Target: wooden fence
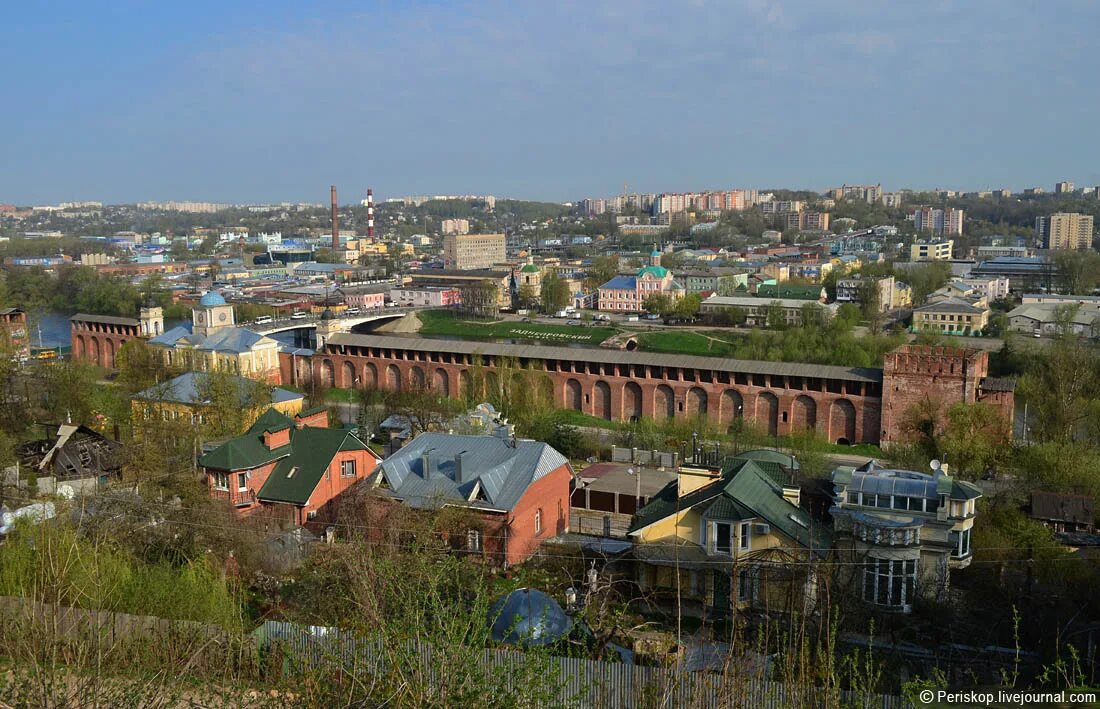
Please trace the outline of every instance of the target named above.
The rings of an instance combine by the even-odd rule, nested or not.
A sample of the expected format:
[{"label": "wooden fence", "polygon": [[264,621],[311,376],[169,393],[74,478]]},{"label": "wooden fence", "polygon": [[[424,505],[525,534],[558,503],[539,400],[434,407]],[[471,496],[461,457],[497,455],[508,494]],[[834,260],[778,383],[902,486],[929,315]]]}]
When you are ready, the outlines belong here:
[{"label": "wooden fence", "polygon": [[[558,684],[558,702],[568,706],[633,709],[644,707],[723,709],[730,707],[758,707],[762,709],[833,706],[866,709],[902,709],[909,706],[901,697],[892,695],[862,694],[840,690],[834,691],[831,701],[823,688],[797,688],[762,678],[738,673],[690,672],[669,668],[597,661],[580,658],[547,656],[539,658],[535,663],[544,662],[543,675]],[[281,651],[300,671],[315,668],[376,674],[384,672],[391,655],[382,643],[359,639],[349,633],[330,628],[310,628],[268,620],[258,632],[264,647]],[[521,651],[486,649],[469,655],[509,691],[522,691],[524,682],[528,681],[531,658]],[[446,660],[429,645],[410,645],[393,654],[403,659],[412,658],[425,680],[434,684],[439,677],[439,669]]]}]

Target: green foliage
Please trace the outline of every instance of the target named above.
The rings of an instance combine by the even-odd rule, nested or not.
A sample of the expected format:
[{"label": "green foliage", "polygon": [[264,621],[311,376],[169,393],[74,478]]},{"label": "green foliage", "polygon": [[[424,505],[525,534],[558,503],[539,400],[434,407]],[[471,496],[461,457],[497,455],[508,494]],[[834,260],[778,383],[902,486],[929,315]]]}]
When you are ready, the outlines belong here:
[{"label": "green foliage", "polygon": [[779,332],[752,330],[747,332],[722,330],[658,331],[640,333],[638,337],[640,348],[647,351],[681,353],[775,362],[801,362],[858,367],[880,367],[885,353],[905,343],[905,334],[890,334],[858,336],[853,331],[850,322],[837,318],[820,327],[801,327]]},{"label": "green foliage", "polygon": [[1062,336],[1054,339],[1042,354],[1030,356],[1025,366],[1025,373],[1018,383],[1017,397],[1028,404],[1033,439],[1040,441],[1068,441],[1076,437],[1089,436],[1098,441],[1100,432],[1095,424],[1100,418],[1100,358],[1093,347],[1074,336]]},{"label": "green foliage", "polygon": [[524,323],[513,320],[496,322],[472,319],[450,311],[421,311],[415,315],[421,321],[420,334],[428,336],[440,335],[473,339],[502,338],[553,343],[564,342],[590,344],[595,345],[617,334],[618,330],[613,327],[584,327],[539,323]]},{"label": "green foliage", "polygon": [[673,313],[676,305],[672,297],[665,293],[653,293],[646,298],[642,306],[646,312],[666,316]]},{"label": "green foliage", "polygon": [[19,529],[8,543],[0,546],[0,596],[21,596],[48,603],[188,620],[198,620],[238,629],[241,624],[240,608],[224,582],[203,559],[176,568],[165,564],[146,564],[110,543],[94,544],[62,522],[52,524],[28,525]]},{"label": "green foliage", "polygon": [[539,299],[544,312],[556,312],[569,304],[570,296],[568,284],[554,272],[549,272],[543,276],[540,288]]},{"label": "green foliage", "polygon": [[1093,293],[1100,281],[1100,254],[1092,250],[1084,251],[1058,250],[1053,252],[1051,259],[1056,273],[1057,283],[1062,292],[1075,295],[1089,295]]}]

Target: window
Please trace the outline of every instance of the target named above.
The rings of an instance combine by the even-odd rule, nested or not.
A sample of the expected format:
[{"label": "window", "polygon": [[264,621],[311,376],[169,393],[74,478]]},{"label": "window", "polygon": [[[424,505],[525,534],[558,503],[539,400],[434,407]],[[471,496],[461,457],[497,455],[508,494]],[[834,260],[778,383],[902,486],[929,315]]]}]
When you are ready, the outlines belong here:
[{"label": "window", "polygon": [[961,559],[970,556],[971,550],[970,545],[971,529],[967,529],[960,532],[951,532],[949,538],[952,548],[951,557]]},{"label": "window", "polygon": [[899,609],[912,603],[915,595],[916,581],[916,560],[892,559],[869,559],[864,569],[863,582],[863,598],[866,602],[887,607]]},{"label": "window", "polygon": [[712,527],[713,531],[712,542],[712,552],[723,554],[731,554],[731,548],[732,525],[727,523],[714,523]]},{"label": "window", "polygon": [[341,477],[355,477],[356,473],[356,460],[345,460],[341,462]]},{"label": "window", "polygon": [[480,553],[482,550],[482,535],[481,530],[471,529],[466,532],[466,547],[467,551]]},{"label": "window", "polygon": [[536,510],[535,517],[535,534],[537,535],[541,534],[542,528],[542,509],[540,508]]},{"label": "window", "polygon": [[247,482],[248,478],[246,473],[238,473],[238,491],[242,491],[242,492],[247,490]]},{"label": "window", "polygon": [[738,551],[747,551],[751,549],[751,524],[747,522],[739,524],[739,538]]},{"label": "window", "polygon": [[214,488],[220,490],[229,490],[229,484],[228,473],[224,472],[215,472],[213,475],[213,480]]},{"label": "window", "polygon": [[307,512],[306,516],[307,520],[311,521],[316,519],[318,514],[317,510],[311,510]]},{"label": "window", "polygon": [[860,504],[859,495],[861,493],[855,492],[847,492],[847,500],[848,504],[852,504],[856,505]]}]

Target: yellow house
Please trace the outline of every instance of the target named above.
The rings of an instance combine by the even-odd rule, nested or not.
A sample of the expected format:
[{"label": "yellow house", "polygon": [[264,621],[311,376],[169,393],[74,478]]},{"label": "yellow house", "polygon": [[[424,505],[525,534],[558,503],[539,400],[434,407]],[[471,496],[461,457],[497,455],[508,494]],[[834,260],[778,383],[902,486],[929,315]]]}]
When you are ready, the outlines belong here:
[{"label": "yellow house", "polygon": [[[132,421],[137,422],[154,418],[176,421],[181,420],[194,425],[203,425],[206,421],[210,392],[208,388],[210,381],[209,375],[201,372],[188,372],[136,394],[131,401]],[[237,386],[240,391],[242,406],[248,406],[246,425],[250,425],[267,409],[272,408],[290,417],[302,412],[305,395],[277,387],[270,388],[270,400],[250,406],[250,388],[261,386],[245,378],[233,376],[228,380]]]},{"label": "yellow house", "polygon": [[772,610],[803,609],[816,598],[816,579],[811,562],[823,558],[832,547],[831,533],[800,506],[800,489],[788,483],[799,468],[796,459],[773,450],[748,451],[727,462],[724,467],[686,464],[679,469],[677,479],[660,491],[636,516],[629,533],[633,540],[639,586],[658,594],[679,591],[695,610],[721,614],[746,607],[763,607]]},{"label": "yellow house", "polygon": [[912,331],[930,330],[950,335],[980,335],[988,325],[990,314],[989,309],[975,305],[963,298],[950,297],[923,305],[913,311]]}]

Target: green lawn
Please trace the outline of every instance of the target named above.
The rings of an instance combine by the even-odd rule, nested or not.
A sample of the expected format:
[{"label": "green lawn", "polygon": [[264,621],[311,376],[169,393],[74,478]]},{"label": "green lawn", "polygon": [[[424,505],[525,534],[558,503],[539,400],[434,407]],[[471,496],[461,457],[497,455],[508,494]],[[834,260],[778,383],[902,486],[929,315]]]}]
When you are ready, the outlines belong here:
[{"label": "green lawn", "polygon": [[472,319],[450,311],[427,311],[417,314],[422,324],[419,333],[426,336],[439,335],[475,339],[492,338],[526,340],[554,344],[580,344],[595,345],[619,333],[617,329],[610,327],[569,326],[565,325]]},{"label": "green lawn", "polygon": [[707,331],[673,330],[641,332],[638,337],[640,349],[646,351],[654,352],[724,357],[732,356],[734,348],[729,342],[713,335],[726,333],[714,333]]}]

